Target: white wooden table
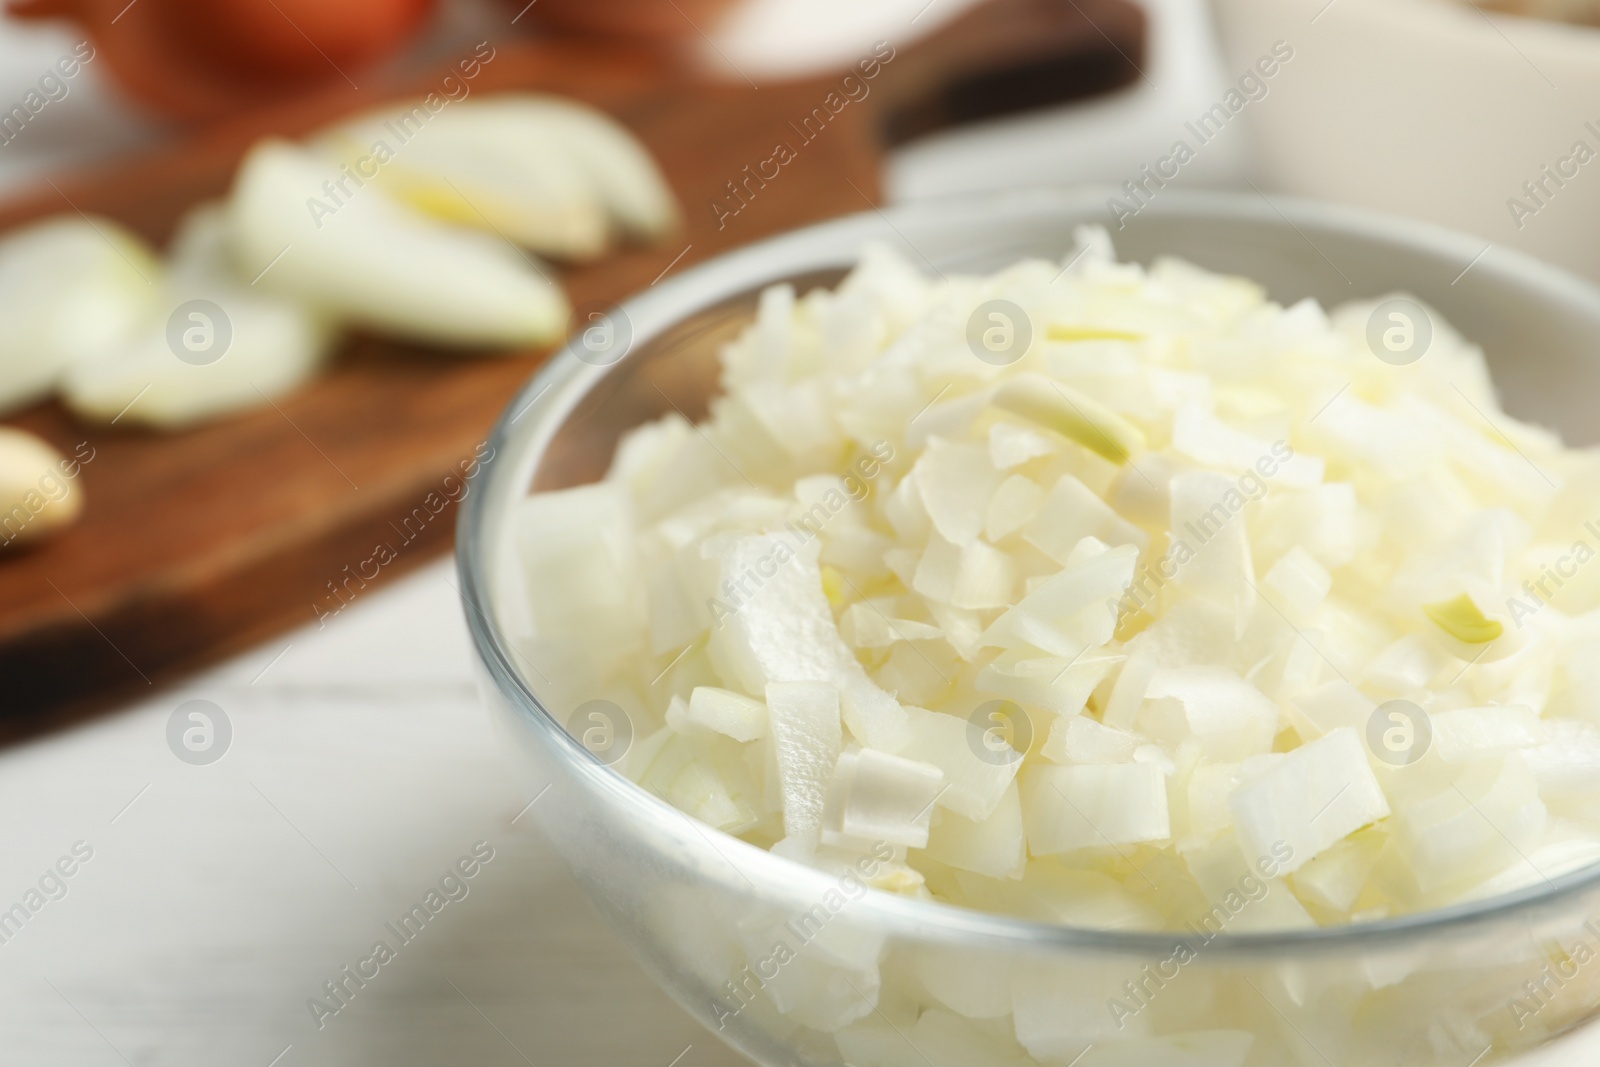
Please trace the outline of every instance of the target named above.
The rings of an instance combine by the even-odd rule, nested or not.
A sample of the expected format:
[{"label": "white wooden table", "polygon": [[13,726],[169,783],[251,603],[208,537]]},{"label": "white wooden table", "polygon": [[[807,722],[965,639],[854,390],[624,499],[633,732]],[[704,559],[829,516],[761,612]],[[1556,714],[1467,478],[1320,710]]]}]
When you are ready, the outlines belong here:
[{"label": "white wooden table", "polygon": [[[512,822],[528,801],[513,785],[476,694],[452,571],[442,562],[356,604],[320,632],[310,628],[90,726],[0,754],[0,909],[9,907],[79,840],[94,852],[65,882],[66,895],[45,905],[0,950],[0,1060],[8,1064],[176,1064],[333,1065],[637,1063],[664,1067],[692,1043],[683,1065],[739,1063],[657,991],[595,917],[525,819]],[[453,900],[335,1016],[317,1020],[306,1002],[380,938],[398,944],[386,928],[435,887],[443,871],[482,840],[495,852]],[[185,764],[169,748],[165,727],[175,707],[197,697],[222,707],[234,730],[225,756],[208,766]]]}]

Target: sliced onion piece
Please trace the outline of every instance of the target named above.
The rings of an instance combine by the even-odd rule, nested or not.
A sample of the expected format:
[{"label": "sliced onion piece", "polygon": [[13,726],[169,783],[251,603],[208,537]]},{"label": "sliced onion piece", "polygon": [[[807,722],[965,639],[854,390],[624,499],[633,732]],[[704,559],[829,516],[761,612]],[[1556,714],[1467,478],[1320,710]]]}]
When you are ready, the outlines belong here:
[{"label": "sliced onion piece", "polygon": [[97,421],[147,425],[174,430],[267,404],[288,393],[313,376],[332,349],[338,334],[327,316],[296,301],[253,288],[235,275],[226,247],[227,227],[221,206],[210,205],[192,212],[181,224],[173,246],[161,304],[166,314],[147,321],[142,329],[97,357],[76,363],[61,379],[62,400],[78,415]]},{"label": "sliced onion piece", "polygon": [[64,371],[79,363],[100,358],[124,343],[158,314],[163,269],[145,243],[123,227],[105,218],[72,215],[55,217],[15,230],[0,239],[0,412],[22,407],[46,396]]},{"label": "sliced onion piece", "polygon": [[251,284],[302,301],[338,319],[427,342],[494,347],[546,344],[559,338],[569,311],[564,296],[542,267],[501,239],[449,226],[406,207],[373,184],[356,190],[332,215],[314,214],[307,205],[327,195],[322,188],[335,171],[323,158],[282,141],[267,140],[254,147],[239,168],[228,209],[231,248],[237,272]]}]

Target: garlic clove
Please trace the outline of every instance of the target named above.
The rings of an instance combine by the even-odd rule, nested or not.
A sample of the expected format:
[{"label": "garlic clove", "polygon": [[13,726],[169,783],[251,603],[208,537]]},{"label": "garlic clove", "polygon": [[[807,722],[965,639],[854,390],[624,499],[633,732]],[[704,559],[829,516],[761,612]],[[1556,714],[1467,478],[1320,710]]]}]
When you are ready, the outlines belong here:
[{"label": "garlic clove", "polygon": [[84,492],[68,471],[72,464],[54,448],[36,435],[11,427],[0,427],[0,549],[42,541],[76,520],[83,508]]}]

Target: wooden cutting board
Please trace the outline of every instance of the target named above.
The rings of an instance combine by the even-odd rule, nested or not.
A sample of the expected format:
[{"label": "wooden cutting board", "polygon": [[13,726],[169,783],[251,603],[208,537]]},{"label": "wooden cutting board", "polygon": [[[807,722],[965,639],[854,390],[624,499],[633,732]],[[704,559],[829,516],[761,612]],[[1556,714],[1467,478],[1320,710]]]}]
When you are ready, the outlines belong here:
[{"label": "wooden cutting board", "polygon": [[[82,424],[52,401],[7,420],[51,440],[63,453],[93,454],[78,477],[88,504],[78,524],[46,546],[0,554],[0,741],[27,736],[101,708],[335,609],[334,584],[359,596],[452,545],[454,506],[396,533],[483,439],[499,412],[548,352],[490,356],[440,352],[373,337],[355,337],[326,374],[273,406],[176,435]],[[993,0],[912,45],[887,41],[894,57],[836,115],[844,74],[787,83],[707,82],[670,59],[639,50],[566,40],[499,40],[471,91],[530,90],[563,94],[603,108],[633,129],[657,157],[685,209],[685,229],[656,247],[629,249],[562,274],[574,306],[615,301],[693,263],[776,232],[872,206],[879,194],[879,161],[894,142],[959,123],[1058,102],[1125,85],[1137,78],[1145,29],[1139,9],[1123,0]],[[192,205],[224,193],[243,151],[264,134],[301,135],[348,112],[436,88],[447,70],[412,84],[356,90],[346,87],[271,110],[237,117],[160,153],[54,181],[32,198],[0,206],[0,230],[42,216],[75,210],[106,215],[159,243]],[[742,202],[729,190],[781,143],[793,146],[795,158]],[[402,546],[364,588],[344,583],[382,541]],[[835,94],[826,125],[802,123]]]}]

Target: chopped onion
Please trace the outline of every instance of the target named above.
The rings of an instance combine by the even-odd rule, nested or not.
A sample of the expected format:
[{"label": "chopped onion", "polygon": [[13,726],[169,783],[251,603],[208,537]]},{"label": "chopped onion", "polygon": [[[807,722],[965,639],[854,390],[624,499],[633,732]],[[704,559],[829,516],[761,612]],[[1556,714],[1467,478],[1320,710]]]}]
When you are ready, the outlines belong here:
[{"label": "chopped onion", "polygon": [[772,752],[781,793],[784,830],[790,838],[815,840],[821,833],[826,790],[838,763],[842,741],[838,693],[827,684],[806,682],[774,683],[767,686]]},{"label": "chopped onion", "polygon": [[1164,773],[1149,763],[1127,763],[1060,766],[1040,764],[1030,769],[1022,784],[1022,802],[1030,854],[1037,856],[1167,839],[1171,835]]},{"label": "chopped onion", "polygon": [[[1112,262],[1105,234],[1086,231],[1082,257],[1068,266],[1029,260],[990,277],[927,278],[889,249],[873,246],[836,290],[767,289],[750,326],[721,351],[724,390],[699,428],[674,412],[625,436],[603,483],[535,495],[519,514],[525,651],[536,690],[635,702],[644,738],[622,767],[673,804],[779,854],[829,871],[890,849],[872,884],[896,892],[1065,923],[1143,929],[1204,922],[1247,877],[1266,887],[1229,925],[1246,931],[1359,922],[1509,891],[1600,855],[1600,570],[1585,522],[1600,512],[1600,466],[1498,409],[1479,353],[1437,319],[1429,353],[1409,368],[1388,367],[1365,346],[1366,303],[1327,314],[1311,300],[1280,308],[1254,284],[1165,259],[1149,269]],[[983,1029],[983,1062],[1073,1059],[1107,1022],[1106,991],[1040,973],[1038,988],[997,993],[931,956],[912,965],[942,1007],[984,1021],[1011,1014],[1010,1030]],[[861,952],[787,967],[775,997],[795,1021],[825,1021],[861,1062],[902,1062],[905,1043],[881,1042],[881,1020],[835,995],[841,972],[875,997],[878,960]],[[1168,1048],[1133,1019],[1081,1062],[1239,1062],[1250,1043],[1226,1032]],[[1006,367],[976,359],[966,343],[965,322],[991,298],[1027,309],[1035,342]],[[1360,968],[1362,990],[1403,985],[1414,960]],[[955,1047],[975,1037],[941,1008],[921,1013]],[[1307,1002],[1303,977],[1283,976],[1286,1001]]]},{"label": "chopped onion", "polygon": [[929,826],[943,782],[943,772],[937,766],[869,749],[841,754],[832,775],[824,819],[823,842],[848,846],[859,841],[870,848],[875,841],[924,849],[928,844]]},{"label": "chopped onion", "polygon": [[1345,726],[1294,750],[1265,773],[1236,787],[1229,801],[1245,853],[1251,861],[1276,860],[1284,872],[1288,874],[1355,831],[1391,814],[1389,804],[1370,766],[1362,743],[1355,731]]}]

